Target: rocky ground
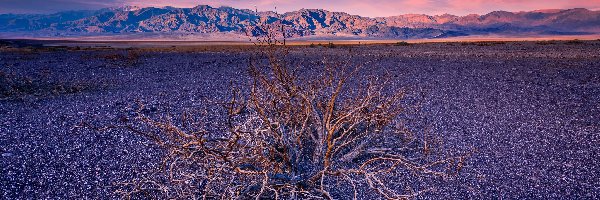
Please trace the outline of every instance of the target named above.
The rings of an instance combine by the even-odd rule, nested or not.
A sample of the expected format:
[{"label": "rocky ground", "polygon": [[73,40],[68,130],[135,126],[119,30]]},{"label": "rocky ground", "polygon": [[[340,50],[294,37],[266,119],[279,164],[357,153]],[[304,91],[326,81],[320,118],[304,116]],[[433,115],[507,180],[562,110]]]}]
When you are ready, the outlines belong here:
[{"label": "rocky ground", "polygon": [[[581,42],[438,43],[403,46],[382,45],[340,46],[335,48],[315,47],[293,47],[290,56],[293,60],[318,61],[323,60],[349,60],[351,64],[369,62],[366,69],[370,72],[393,75],[396,85],[408,91],[407,103],[416,108],[401,117],[414,133],[430,132],[442,138],[444,148],[458,152],[476,149],[459,176],[446,182],[433,192],[425,193],[421,198],[466,199],[597,199],[600,195],[600,41]],[[99,125],[116,123],[126,118],[136,101],[144,102],[149,113],[177,113],[203,105],[204,99],[223,99],[230,85],[247,83],[247,48],[237,47],[222,48],[142,50],[108,49],[101,50],[61,49],[31,50],[4,49],[0,54],[0,66],[3,73],[24,77],[44,77],[44,83],[52,87],[40,87],[34,91],[4,96],[0,102],[0,196],[4,199],[97,199],[116,198],[113,184],[140,176],[137,172],[155,166],[161,158],[161,151],[145,138],[124,130],[98,131],[77,127],[83,122]],[[40,91],[62,85],[63,89]],[[76,90],[64,89],[82,85]],[[346,59],[348,55],[356,55],[351,59]]]}]

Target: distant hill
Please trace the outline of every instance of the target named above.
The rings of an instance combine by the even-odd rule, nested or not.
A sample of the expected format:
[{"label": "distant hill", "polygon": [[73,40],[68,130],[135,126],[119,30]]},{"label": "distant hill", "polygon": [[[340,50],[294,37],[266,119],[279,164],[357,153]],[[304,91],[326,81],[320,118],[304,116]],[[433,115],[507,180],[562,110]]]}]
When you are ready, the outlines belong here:
[{"label": "distant hill", "polygon": [[272,24],[285,25],[289,37],[303,37],[307,36],[397,39],[438,38],[458,36],[490,34],[509,35],[527,34],[560,35],[589,34],[600,33],[600,12],[580,8],[563,10],[541,10],[526,12],[513,12],[497,11],[482,15],[455,16],[447,14],[434,16],[419,14],[409,14],[387,17],[371,18],[339,12],[332,12],[320,9],[305,9],[281,14],[273,12],[255,12],[251,10],[226,7],[216,8],[204,5],[191,8],[175,8],[171,7],[157,8],[128,7],[104,9],[93,11],[71,11],[45,15],[39,14],[0,14],[0,33],[29,33],[47,36],[107,35],[118,35],[130,33],[173,34],[185,34],[204,33],[211,34],[222,33],[242,35],[246,33],[258,35],[264,32],[260,25],[265,23]]}]

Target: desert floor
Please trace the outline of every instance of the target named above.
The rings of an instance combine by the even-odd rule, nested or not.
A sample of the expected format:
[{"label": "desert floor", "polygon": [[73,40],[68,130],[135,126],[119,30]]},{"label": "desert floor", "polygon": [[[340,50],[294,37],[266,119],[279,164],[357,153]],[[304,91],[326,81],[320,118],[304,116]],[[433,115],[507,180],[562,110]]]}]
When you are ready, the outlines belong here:
[{"label": "desert floor", "polygon": [[[372,73],[392,75],[395,86],[407,92],[407,111],[400,119],[416,135],[432,134],[444,141],[441,149],[458,152],[475,150],[458,176],[435,186],[437,190],[423,194],[422,198],[464,199],[468,198],[487,199],[600,199],[600,42],[595,40],[582,42],[555,41],[551,42],[525,42],[429,43],[396,46],[392,44],[362,45],[338,45],[334,48],[301,46],[290,46],[289,59],[304,67],[313,67],[322,60],[345,61],[350,65],[368,63],[365,69]],[[145,137],[123,130],[98,131],[79,127],[83,123],[102,125],[120,123],[131,115],[131,105],[143,101],[149,114],[170,114],[176,116],[184,111],[203,106],[207,99],[224,99],[231,84],[248,85],[247,68],[248,58],[256,49],[245,46],[172,46],[143,49],[81,48],[74,47],[2,49],[0,53],[0,70],[16,77],[33,77],[47,85],[17,96],[6,96],[0,102],[0,196],[4,199],[97,199],[116,198],[113,184],[139,176],[138,172],[158,165],[162,152]]]}]

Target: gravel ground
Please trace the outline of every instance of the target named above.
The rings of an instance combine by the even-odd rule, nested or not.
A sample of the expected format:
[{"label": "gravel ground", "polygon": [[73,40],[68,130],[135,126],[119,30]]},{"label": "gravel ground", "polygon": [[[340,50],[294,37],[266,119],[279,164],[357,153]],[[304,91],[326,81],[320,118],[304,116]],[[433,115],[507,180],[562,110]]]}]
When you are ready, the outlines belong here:
[{"label": "gravel ground", "polygon": [[[402,117],[415,133],[421,133],[430,128],[431,132],[443,138],[445,148],[459,151],[476,149],[459,177],[446,182],[435,192],[426,193],[422,198],[431,199],[499,199],[600,199],[600,51],[600,41],[573,45],[559,43],[546,45],[524,42],[481,45],[454,43],[423,44],[407,46],[387,46],[383,45],[353,46],[351,54],[358,55],[349,61],[361,64],[369,60],[368,71],[393,74],[396,82],[408,91],[408,100],[418,108]],[[233,49],[194,52],[173,50],[159,52],[143,51],[134,63],[109,57],[115,54],[128,56],[125,50],[45,51],[38,52],[6,51],[0,52],[0,66],[6,72],[33,76],[41,71],[50,71],[49,79],[64,82],[85,83],[91,87],[75,94],[26,96],[18,100],[0,100],[0,196],[4,199],[98,199],[115,198],[113,183],[139,176],[136,171],[155,166],[162,154],[151,142],[130,132],[117,130],[101,132],[75,128],[80,122],[90,122],[98,125],[115,123],[129,113],[127,108],[138,100],[144,102],[151,113],[179,113],[186,109],[202,105],[202,99],[223,98],[231,82],[245,83],[247,52]],[[294,47],[290,57],[296,60],[344,59],[349,52],[347,47],[330,49],[322,48]]]}]

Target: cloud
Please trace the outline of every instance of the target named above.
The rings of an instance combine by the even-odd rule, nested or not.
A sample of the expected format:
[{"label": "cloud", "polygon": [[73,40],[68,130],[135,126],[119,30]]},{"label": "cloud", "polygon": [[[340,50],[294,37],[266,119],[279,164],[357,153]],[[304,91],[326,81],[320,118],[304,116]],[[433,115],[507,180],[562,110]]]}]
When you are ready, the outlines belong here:
[{"label": "cloud", "polygon": [[184,7],[191,7],[202,4],[214,6],[230,6],[236,8],[254,9],[255,5],[260,10],[274,10],[276,6],[279,12],[284,12],[296,10],[303,8],[320,8],[333,11],[341,11],[359,15],[373,17],[398,15],[408,13],[441,14],[446,13],[464,15],[473,13],[482,14],[497,10],[516,11],[524,11],[542,9],[554,9],[577,8],[600,9],[600,0],[481,0],[105,0],[101,1],[81,0],[0,0],[0,13],[14,12],[19,13],[33,12],[38,13],[44,13],[68,10],[95,9],[106,7],[115,7],[129,5],[161,7],[165,6]]}]

